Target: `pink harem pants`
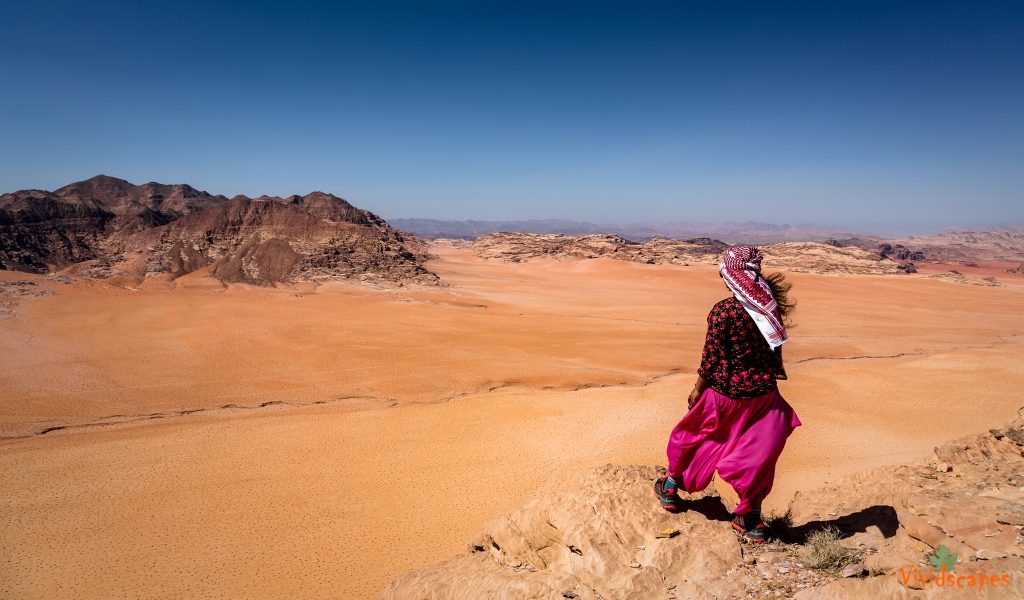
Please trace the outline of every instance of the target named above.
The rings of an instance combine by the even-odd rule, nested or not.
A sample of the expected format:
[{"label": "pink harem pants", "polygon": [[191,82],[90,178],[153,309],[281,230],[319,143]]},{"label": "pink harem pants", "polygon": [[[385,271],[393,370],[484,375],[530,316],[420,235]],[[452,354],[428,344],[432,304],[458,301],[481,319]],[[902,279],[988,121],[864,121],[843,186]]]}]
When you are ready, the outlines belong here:
[{"label": "pink harem pants", "polygon": [[722,480],[730,484],[740,499],[734,513],[742,515],[751,510],[751,500],[759,495],[766,496],[772,489],[776,464],[788,437],[801,423],[793,409],[776,390],[754,398],[733,399],[708,388],[697,402],[671,432],[667,448],[668,472],[681,488],[691,493],[703,490],[709,485],[716,470]]}]

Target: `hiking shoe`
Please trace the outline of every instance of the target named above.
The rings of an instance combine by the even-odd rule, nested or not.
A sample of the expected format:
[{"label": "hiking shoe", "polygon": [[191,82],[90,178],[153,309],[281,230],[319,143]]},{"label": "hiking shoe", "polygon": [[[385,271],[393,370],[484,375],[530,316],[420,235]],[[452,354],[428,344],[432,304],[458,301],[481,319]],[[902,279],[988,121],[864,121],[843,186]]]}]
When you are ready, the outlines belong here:
[{"label": "hiking shoe", "polygon": [[678,512],[680,508],[679,502],[680,500],[676,489],[669,491],[665,490],[664,485],[667,478],[663,477],[657,479],[654,483],[654,490],[662,508],[670,512]]},{"label": "hiking shoe", "polygon": [[770,528],[758,517],[747,518],[747,515],[736,515],[731,522],[732,527],[739,537],[749,543],[758,544],[764,543],[768,538],[770,534]]}]

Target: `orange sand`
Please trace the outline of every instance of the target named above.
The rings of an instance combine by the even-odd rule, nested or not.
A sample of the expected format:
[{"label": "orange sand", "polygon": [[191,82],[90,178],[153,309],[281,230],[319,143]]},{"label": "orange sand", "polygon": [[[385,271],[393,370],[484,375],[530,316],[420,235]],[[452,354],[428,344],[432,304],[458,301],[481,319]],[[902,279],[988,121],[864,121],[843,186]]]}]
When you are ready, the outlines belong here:
[{"label": "orange sand", "polygon": [[[713,268],[642,265],[608,260],[533,262],[519,265],[480,261],[464,250],[438,246],[434,269],[453,286],[444,289],[383,291],[340,284],[309,290],[210,286],[197,279],[189,289],[168,290],[156,279],[141,291],[45,282],[58,296],[20,300],[14,316],[0,323],[0,492],[0,598],[367,598],[400,572],[459,553],[484,523],[550,488],[571,485],[585,470],[603,463],[662,463],[665,435],[683,413],[703,339],[705,311],[726,294]],[[839,277],[793,274],[794,294],[800,302],[786,356],[790,378],[781,388],[804,421],[784,453],[770,506],[784,507],[794,492],[859,469],[916,458],[941,441],[1001,424],[1021,405],[1024,283],[990,289],[911,277]],[[0,273],[0,279],[29,279],[23,274]]]}]

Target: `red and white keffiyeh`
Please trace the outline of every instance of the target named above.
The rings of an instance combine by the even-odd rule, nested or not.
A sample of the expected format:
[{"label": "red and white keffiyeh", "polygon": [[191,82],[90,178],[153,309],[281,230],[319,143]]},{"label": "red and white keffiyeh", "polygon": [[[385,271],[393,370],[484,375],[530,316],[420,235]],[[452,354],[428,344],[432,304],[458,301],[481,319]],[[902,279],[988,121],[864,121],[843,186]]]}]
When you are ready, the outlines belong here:
[{"label": "red and white keffiyeh", "polygon": [[761,263],[763,256],[757,248],[752,246],[732,246],[725,252],[720,267],[720,272],[728,287],[753,320],[773,350],[783,344],[788,338],[776,300],[768,283],[761,275]]}]

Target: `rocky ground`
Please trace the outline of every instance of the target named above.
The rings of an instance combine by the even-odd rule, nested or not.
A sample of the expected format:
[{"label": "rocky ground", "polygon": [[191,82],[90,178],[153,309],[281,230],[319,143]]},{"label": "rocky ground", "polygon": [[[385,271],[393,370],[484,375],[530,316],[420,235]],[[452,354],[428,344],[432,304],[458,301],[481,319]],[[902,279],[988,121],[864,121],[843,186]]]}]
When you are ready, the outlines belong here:
[{"label": "rocky ground", "polygon": [[[608,465],[595,471],[577,487],[552,497],[540,498],[489,525],[461,556],[396,578],[383,593],[383,598],[685,598],[797,598],[802,600],[844,598],[1022,598],[1024,592],[1024,410],[1006,427],[945,444],[917,463],[867,471],[795,497],[788,514],[775,518],[776,541],[763,546],[740,544],[728,526],[728,505],[713,490],[687,498],[681,514],[669,514],[658,507],[650,486],[660,470],[654,467]],[[953,578],[941,586],[930,580],[940,559],[946,560]],[[823,549],[815,543],[823,531],[834,531],[839,542]],[[822,551],[833,551],[840,559],[822,567]],[[979,583],[983,575],[998,585]]]},{"label": "rocky ground", "polygon": [[[19,300],[25,298],[51,296],[57,293],[45,286],[40,286],[39,282],[34,281],[13,279],[0,281],[0,320],[13,316]],[[68,283],[67,278],[57,276],[50,280],[61,283]]]}]

